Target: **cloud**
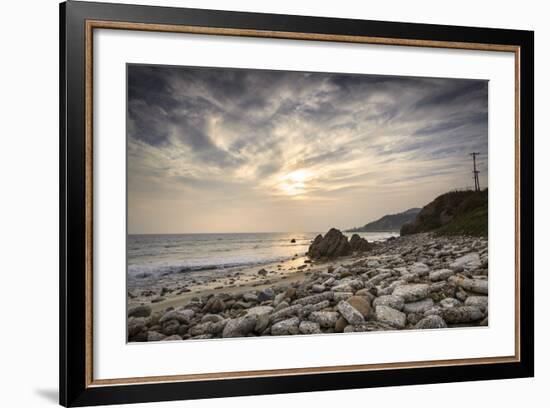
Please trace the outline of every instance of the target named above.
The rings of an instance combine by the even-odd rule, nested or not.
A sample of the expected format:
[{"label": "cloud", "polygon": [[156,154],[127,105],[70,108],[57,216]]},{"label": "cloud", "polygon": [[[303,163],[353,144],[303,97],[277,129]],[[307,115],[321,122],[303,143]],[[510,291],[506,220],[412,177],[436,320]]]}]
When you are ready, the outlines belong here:
[{"label": "cloud", "polygon": [[[295,224],[316,232],[333,225],[341,228],[358,225],[383,214],[425,204],[441,192],[471,185],[470,151],[479,151],[482,186],[487,184],[488,82],[477,80],[403,77],[211,68],[132,65],[128,65],[128,203],[130,232],[186,232],[225,231],[238,225],[244,231],[256,231],[258,217],[266,217],[261,225],[274,231],[289,230]],[[225,225],[220,221],[229,204],[233,219]],[[247,212],[258,215],[247,220]],[[217,222],[212,225],[213,213]]]}]

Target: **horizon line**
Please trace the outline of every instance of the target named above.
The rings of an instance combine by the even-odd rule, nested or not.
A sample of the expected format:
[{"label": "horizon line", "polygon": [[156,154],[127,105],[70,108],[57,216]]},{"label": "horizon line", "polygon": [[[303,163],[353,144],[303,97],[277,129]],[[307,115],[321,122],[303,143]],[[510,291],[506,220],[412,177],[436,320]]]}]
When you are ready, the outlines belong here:
[{"label": "horizon line", "polygon": [[[190,235],[225,234],[290,234],[297,233],[295,234],[311,233],[324,234],[319,231],[263,231],[249,232],[245,231],[243,232],[171,232],[149,233],[127,233],[128,236],[133,235]],[[371,232],[375,233],[388,232],[400,232],[397,230],[390,230],[368,231],[347,231],[351,228],[346,229],[342,229],[336,228],[342,232]]]}]

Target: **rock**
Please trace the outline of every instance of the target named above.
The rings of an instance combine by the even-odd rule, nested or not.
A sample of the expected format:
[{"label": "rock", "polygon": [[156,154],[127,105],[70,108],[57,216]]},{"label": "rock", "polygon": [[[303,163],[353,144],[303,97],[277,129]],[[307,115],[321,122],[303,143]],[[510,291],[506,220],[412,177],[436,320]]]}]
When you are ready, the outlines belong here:
[{"label": "rock", "polygon": [[447,324],[451,324],[468,323],[476,321],[483,319],[484,315],[481,310],[477,307],[471,306],[461,306],[457,307],[451,308],[446,308],[442,309],[442,316]]},{"label": "rock", "polygon": [[365,297],[357,296],[351,296],[347,301],[353,308],[360,312],[363,317],[367,318],[371,311],[371,308],[370,303]]},{"label": "rock", "polygon": [[179,309],[177,310],[171,310],[166,313],[159,319],[159,323],[162,324],[167,321],[171,320],[175,320],[180,323],[189,324],[191,320],[195,315],[195,312],[191,309]]},{"label": "rock", "polygon": [[418,282],[420,278],[418,274],[414,273],[408,273],[410,274],[402,275],[400,279],[408,283],[413,282]]},{"label": "rock", "polygon": [[361,332],[374,331],[379,331],[396,330],[393,326],[380,322],[374,321],[367,322],[357,325],[349,325],[344,328],[344,333]]},{"label": "rock", "polygon": [[274,308],[270,306],[257,306],[251,308],[247,310],[246,315],[249,316],[258,316],[269,315],[273,312]]},{"label": "rock", "polygon": [[334,297],[334,293],[331,291],[321,293],[297,299],[292,303],[298,305],[315,304],[325,300],[332,300]]},{"label": "rock", "polygon": [[148,336],[147,331],[141,331],[134,336],[128,339],[129,342],[147,342],[148,340]]},{"label": "rock", "polygon": [[311,288],[312,292],[317,293],[325,292],[326,288],[324,285],[320,284],[313,284]]},{"label": "rock", "polygon": [[307,255],[311,258],[315,259],[326,258],[331,258],[348,255],[351,253],[351,247],[346,236],[342,234],[339,230],[333,228],[323,237],[322,235],[318,235],[310,246]]},{"label": "rock", "polygon": [[225,319],[217,322],[211,322],[209,326],[206,329],[206,333],[214,335],[217,335],[223,332],[223,330],[229,319]]},{"label": "rock", "polygon": [[221,316],[214,314],[205,314],[201,319],[201,323],[212,322],[212,323],[216,323],[225,319]]},{"label": "rock", "polygon": [[128,310],[128,317],[149,317],[151,314],[152,310],[150,306],[146,305],[138,305],[133,307]]},{"label": "rock", "polygon": [[285,293],[280,293],[276,295],[273,301],[273,306],[276,307],[282,302],[284,301],[285,297]]},{"label": "rock", "polygon": [[175,319],[170,319],[172,320],[165,320],[162,324],[162,333],[168,336],[170,336],[178,333],[178,332],[180,325],[179,321]]},{"label": "rock", "polygon": [[275,307],[274,312],[277,312],[284,309],[289,307],[290,306],[288,302],[284,301],[280,303]]},{"label": "rock", "polygon": [[340,333],[344,331],[344,330],[348,325],[349,324],[346,319],[340,316],[337,320],[334,326],[334,328],[335,332]]},{"label": "rock", "polygon": [[253,331],[256,325],[257,316],[253,315],[247,315],[249,316],[238,317],[240,318],[231,319],[227,322],[223,330],[222,336],[225,338],[236,337],[243,337],[247,335]]},{"label": "rock", "polygon": [[382,306],[376,306],[375,311],[375,317],[378,322],[384,323],[396,328],[401,329],[405,327],[407,318],[405,314],[397,310],[390,307],[381,305]]},{"label": "rock", "polygon": [[364,322],[364,318],[362,314],[349,303],[346,301],[340,301],[337,306],[338,310],[347,321],[351,324],[359,324]]},{"label": "rock", "polygon": [[488,295],[488,281],[479,279],[472,279],[466,278],[462,276],[452,276],[448,280],[456,285],[461,287],[467,291]]},{"label": "rock", "polygon": [[410,313],[408,314],[407,315],[407,323],[412,325],[416,325],[420,320],[424,318],[424,315],[421,313]]},{"label": "rock", "polygon": [[371,247],[371,245],[366,239],[362,238],[357,234],[353,234],[350,240],[349,244],[351,248],[352,251],[357,252],[363,252],[368,251]]},{"label": "rock", "polygon": [[346,277],[341,275],[346,275],[351,272],[345,267],[341,265],[340,265],[333,271],[335,275],[337,275],[341,278]]},{"label": "rock", "polygon": [[236,310],[243,309],[248,309],[250,308],[252,304],[251,302],[237,301],[232,304],[231,308]]},{"label": "rock", "polygon": [[467,306],[474,306],[479,308],[483,311],[487,310],[488,306],[488,297],[486,296],[469,296],[464,303]]},{"label": "rock", "polygon": [[245,293],[243,296],[243,300],[246,302],[250,303],[254,303],[258,302],[259,299],[257,294],[256,293],[248,292],[250,293]]},{"label": "rock", "polygon": [[319,311],[326,308],[330,306],[330,301],[326,300],[313,305],[307,305],[303,307],[302,312],[304,315],[308,315],[310,313],[315,311]]},{"label": "rock", "polygon": [[354,292],[365,287],[365,285],[361,279],[355,279],[348,281],[348,285],[351,289]]},{"label": "rock", "polygon": [[402,310],[404,306],[404,301],[402,297],[393,295],[384,295],[374,299],[372,303],[374,307],[381,306],[387,306],[397,310]]},{"label": "rock", "polygon": [[353,296],[353,292],[334,292],[334,301],[337,303],[343,300],[346,300]]},{"label": "rock", "polygon": [[215,297],[211,297],[206,304],[203,309],[203,312],[209,313],[213,313],[215,314],[223,312],[225,309],[225,304],[222,299]]},{"label": "rock", "polygon": [[415,329],[432,329],[444,328],[448,327],[444,320],[440,316],[436,315],[432,315],[425,317],[418,322],[415,326]]},{"label": "rock", "polygon": [[147,335],[147,341],[162,341],[166,336],[162,334],[155,331],[149,331]]},{"label": "rock", "polygon": [[349,285],[347,280],[336,280],[333,284],[331,289],[330,290],[335,292],[350,291],[352,290],[350,285]]},{"label": "rock", "polygon": [[434,292],[442,290],[449,286],[449,282],[445,281],[436,281],[430,284],[430,292]]},{"label": "rock", "polygon": [[266,276],[268,272],[268,271],[262,268],[263,269],[261,269],[256,273],[261,276]]},{"label": "rock", "polygon": [[141,317],[135,318],[137,317],[132,317],[128,319],[127,327],[128,337],[133,337],[135,336],[146,329],[145,318]]},{"label": "rock", "polygon": [[399,296],[403,298],[405,302],[412,302],[424,299],[429,295],[429,284],[409,284],[400,286],[394,289],[392,294],[395,296]]},{"label": "rock", "polygon": [[269,325],[270,321],[270,316],[266,314],[262,314],[264,315],[258,315],[254,331],[261,334],[262,332],[266,330]]},{"label": "rock", "polygon": [[429,273],[429,279],[432,281],[439,281],[446,280],[450,277],[454,275],[453,271],[449,269],[440,269]]},{"label": "rock", "polygon": [[305,334],[317,334],[321,333],[321,331],[319,323],[315,322],[307,321],[302,321],[299,326],[299,329],[300,333]]},{"label": "rock", "polygon": [[205,334],[213,323],[211,322],[204,322],[206,323],[201,323],[189,328],[188,333],[192,336],[196,336]]},{"label": "rock", "polygon": [[367,287],[371,287],[392,276],[392,274],[388,272],[386,273],[380,273],[367,281],[366,284]]},{"label": "rock", "polygon": [[335,278],[333,277],[331,277],[329,278],[322,283],[323,286],[327,287],[331,286],[335,282]]},{"label": "rock", "polygon": [[299,328],[300,320],[297,316],[289,319],[281,321],[275,324],[271,328],[271,335],[280,335],[299,334]]},{"label": "rock", "polygon": [[259,302],[263,302],[265,301],[274,299],[275,295],[275,293],[273,289],[271,288],[266,288],[259,292],[257,298]]},{"label": "rock", "polygon": [[179,335],[175,334],[164,338],[163,341],[170,341],[179,340],[183,340],[183,338]]},{"label": "rock", "polygon": [[188,337],[185,338],[195,339],[193,340],[204,339],[210,339],[214,337],[213,335],[209,334],[204,334],[200,335]]},{"label": "rock", "polygon": [[160,312],[157,312],[153,313],[148,317],[146,321],[146,325],[150,327],[154,326],[158,326],[160,324],[159,321],[163,314]]},{"label": "rock", "polygon": [[478,252],[474,252],[465,255],[458,258],[448,266],[455,271],[470,270],[478,269],[481,265],[481,261]]},{"label": "rock", "polygon": [[428,310],[432,308],[434,304],[433,300],[431,298],[427,298],[422,300],[405,304],[403,308],[403,312],[408,313],[423,313]]},{"label": "rock", "polygon": [[430,268],[425,264],[421,262],[417,262],[410,266],[409,269],[410,273],[415,274],[421,277],[429,274]]},{"label": "rock", "polygon": [[438,306],[435,306],[429,309],[424,312],[424,317],[426,317],[432,315],[436,315],[441,316],[441,312],[442,308]]},{"label": "rock", "polygon": [[178,333],[181,337],[182,336],[186,335],[189,329],[189,326],[187,325],[180,325],[178,329],[177,335]]},{"label": "rock", "polygon": [[370,267],[376,267],[380,265],[380,263],[379,261],[375,259],[371,259],[366,261],[365,266]]},{"label": "rock", "polygon": [[334,327],[339,317],[339,312],[323,311],[318,311],[316,312],[312,312],[308,317],[309,320],[318,323],[321,327],[326,328],[330,328]]},{"label": "rock", "polygon": [[393,269],[401,275],[406,275],[410,273],[406,267],[398,267]]},{"label": "rock", "polygon": [[375,297],[372,293],[371,293],[369,289],[365,288],[366,289],[361,289],[356,292],[355,295],[365,297],[371,304]]},{"label": "rock", "polygon": [[296,238],[295,240],[294,238],[290,240],[290,243],[296,243]]},{"label": "rock", "polygon": [[439,303],[441,307],[445,308],[456,307],[461,305],[461,303],[458,299],[452,298],[443,298]]},{"label": "rock", "polygon": [[288,288],[285,292],[285,298],[292,300],[295,298],[296,294],[296,289],[292,287],[290,288]]},{"label": "rock", "polygon": [[280,310],[271,314],[271,320],[272,322],[286,318],[290,316],[297,315],[301,313],[303,308],[303,306],[298,304],[297,305],[293,305],[286,308]]}]

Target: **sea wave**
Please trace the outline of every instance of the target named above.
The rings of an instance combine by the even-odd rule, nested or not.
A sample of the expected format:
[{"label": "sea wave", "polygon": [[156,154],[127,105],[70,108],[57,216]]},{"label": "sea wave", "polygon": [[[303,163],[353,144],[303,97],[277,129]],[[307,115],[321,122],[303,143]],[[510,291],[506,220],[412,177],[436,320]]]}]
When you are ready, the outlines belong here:
[{"label": "sea wave", "polygon": [[274,257],[252,260],[246,260],[220,261],[215,263],[193,264],[177,263],[169,265],[128,265],[128,277],[133,278],[140,279],[152,277],[166,276],[178,273],[188,273],[206,271],[219,271],[236,268],[257,266],[259,267],[263,265],[286,261],[293,258],[290,256],[274,256]]}]

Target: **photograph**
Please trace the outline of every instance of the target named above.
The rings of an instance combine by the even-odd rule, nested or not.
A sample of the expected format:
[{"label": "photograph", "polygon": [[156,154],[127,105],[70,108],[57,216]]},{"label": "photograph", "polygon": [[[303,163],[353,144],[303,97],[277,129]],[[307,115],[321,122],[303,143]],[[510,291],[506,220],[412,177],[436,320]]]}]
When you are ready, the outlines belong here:
[{"label": "photograph", "polygon": [[215,67],[126,64],[127,270],[111,273],[126,273],[127,342],[158,342],[271,336],[345,334],[358,332],[489,327],[488,289],[489,281],[488,246],[488,80],[337,73],[285,71]]}]

